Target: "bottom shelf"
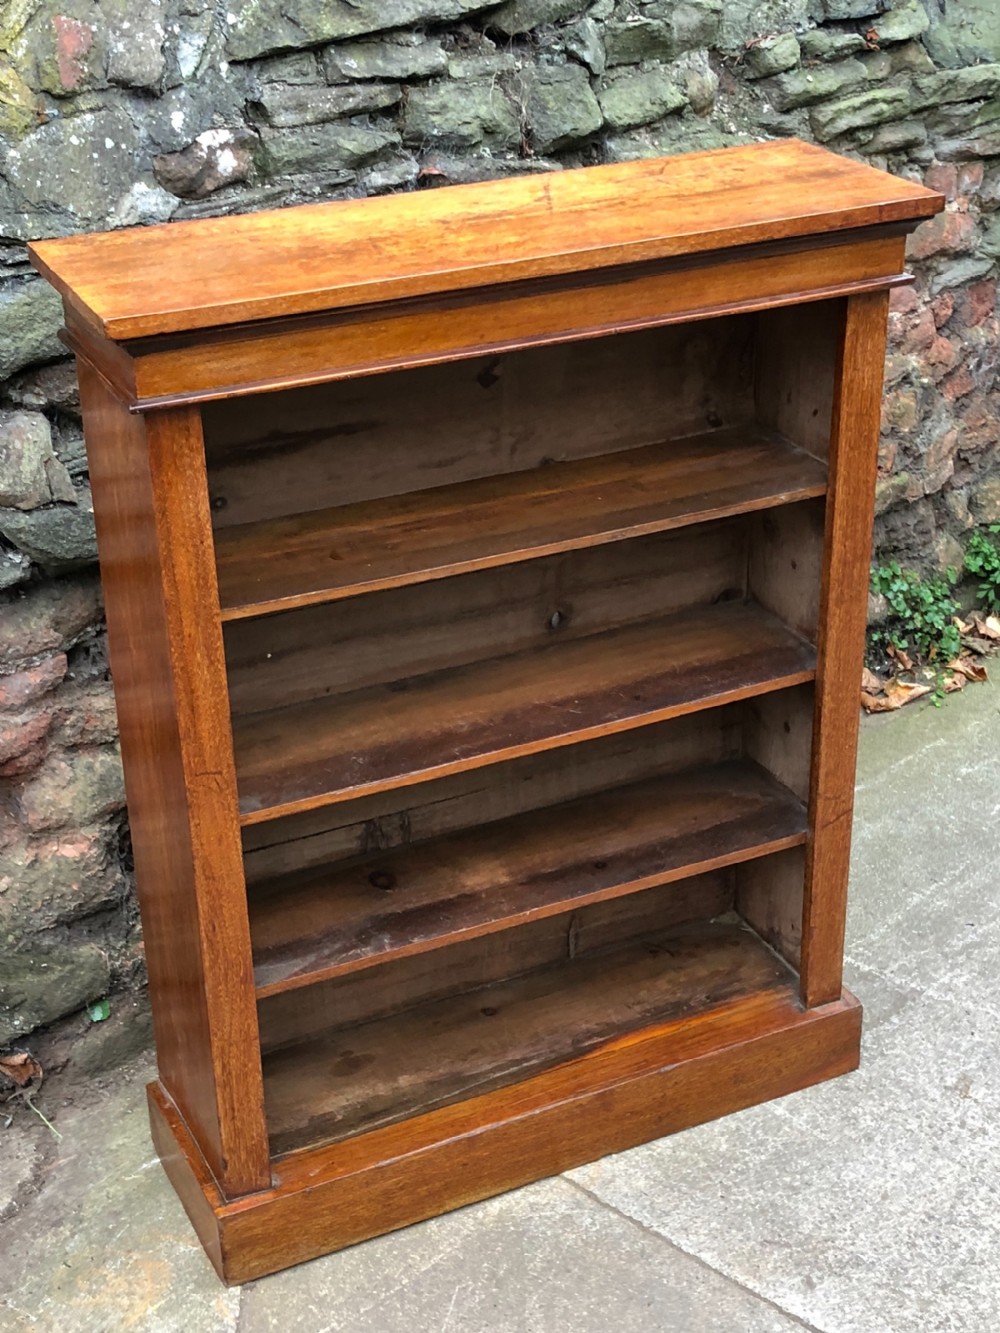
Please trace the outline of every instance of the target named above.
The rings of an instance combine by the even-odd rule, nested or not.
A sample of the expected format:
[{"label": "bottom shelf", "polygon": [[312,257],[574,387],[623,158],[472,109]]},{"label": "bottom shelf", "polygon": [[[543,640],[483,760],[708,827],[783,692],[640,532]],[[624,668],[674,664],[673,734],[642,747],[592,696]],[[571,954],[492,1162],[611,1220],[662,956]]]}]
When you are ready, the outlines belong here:
[{"label": "bottom shelf", "polygon": [[273,1155],[345,1139],[522,1080],[649,1025],[706,1012],[722,1004],[782,988],[792,993],[798,982],[793,971],[734,916],[647,935],[614,948],[561,961],[503,981],[430,1002],[267,1054],[264,1059],[265,1099]]},{"label": "bottom shelf", "polygon": [[272,1187],[252,1195],[226,1200],[212,1177],[176,1106],[159,1083],[149,1086],[151,1127],[156,1150],[212,1263],[225,1283],[242,1283],[645,1142],[816,1084],[855,1069],[859,1058],[861,1008],[849,994],[816,1009],[803,1009],[790,986],[782,986],[719,1006],[699,1016],[661,1024],[529,1078],[515,1088],[503,1088],[339,1144],[291,1154],[274,1163]]}]

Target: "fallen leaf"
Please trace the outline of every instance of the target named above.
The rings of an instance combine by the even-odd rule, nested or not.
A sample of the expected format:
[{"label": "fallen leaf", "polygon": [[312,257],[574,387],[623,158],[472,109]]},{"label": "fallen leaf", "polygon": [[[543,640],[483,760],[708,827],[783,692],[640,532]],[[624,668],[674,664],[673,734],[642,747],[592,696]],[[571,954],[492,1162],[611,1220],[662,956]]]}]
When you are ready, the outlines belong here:
[{"label": "fallen leaf", "polygon": [[968,681],[967,677],[963,674],[957,671],[948,676],[942,678],[941,687],[946,695],[947,694],[958,692],[965,688]]},{"label": "fallen leaf", "polygon": [[913,671],[913,661],[905,651],[893,644],[889,644],[888,653],[897,661],[902,671]]},{"label": "fallen leaf", "polygon": [[949,665],[949,669],[960,674],[967,680],[974,683],[981,683],[988,680],[987,668],[981,663],[974,661],[971,657],[963,655],[953,660]]},{"label": "fallen leaf", "polygon": [[1000,640],[1000,618],[994,615],[984,617],[979,612],[971,612],[971,618],[978,637],[993,641]]},{"label": "fallen leaf", "polygon": [[971,621],[965,621],[958,616],[952,616],[952,622],[958,629],[961,634],[966,634],[970,632],[973,626]]},{"label": "fallen leaf", "polygon": [[8,1056],[0,1058],[0,1074],[4,1074],[19,1087],[24,1087],[36,1079],[40,1083],[43,1077],[42,1066],[27,1052],[15,1052]]},{"label": "fallen leaf", "polygon": [[883,683],[877,675],[867,668],[864,668],[862,672],[862,681],[861,683],[862,691],[874,695],[880,694],[883,690]]},{"label": "fallen leaf", "polygon": [[885,687],[884,697],[877,697],[862,692],[862,704],[868,712],[881,712],[894,711],[919,698],[931,693],[931,686],[923,684],[906,684],[895,679],[888,682]]}]

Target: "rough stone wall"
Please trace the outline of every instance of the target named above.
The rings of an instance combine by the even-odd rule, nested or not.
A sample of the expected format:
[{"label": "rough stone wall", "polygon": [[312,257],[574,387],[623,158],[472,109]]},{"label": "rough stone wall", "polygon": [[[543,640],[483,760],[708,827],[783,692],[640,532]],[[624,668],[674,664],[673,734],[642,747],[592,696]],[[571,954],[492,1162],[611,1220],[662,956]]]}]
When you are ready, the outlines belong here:
[{"label": "rough stone wall", "polygon": [[[32,238],[405,189],[796,134],[931,184],[948,194],[948,212],[917,231],[911,250],[917,285],[894,295],[876,535],[879,549],[916,563],[953,564],[973,522],[999,519],[996,268],[1000,242],[1000,12],[995,0],[513,0],[51,0],[5,0],[0,9],[0,589],[0,1049],[28,1038],[49,1064],[108,1062],[145,1035],[141,1006],[142,952],[133,902],[112,695],[105,660],[91,508],[73,372],[56,340],[59,301],[27,268],[23,242]],[[112,1018],[92,1024],[86,1006],[110,994]]]}]

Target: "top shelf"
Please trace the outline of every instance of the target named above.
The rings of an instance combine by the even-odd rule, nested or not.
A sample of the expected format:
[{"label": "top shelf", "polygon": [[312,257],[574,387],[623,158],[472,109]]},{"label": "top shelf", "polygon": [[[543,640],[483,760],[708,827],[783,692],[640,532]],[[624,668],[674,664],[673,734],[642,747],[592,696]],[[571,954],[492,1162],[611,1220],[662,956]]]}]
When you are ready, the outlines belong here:
[{"label": "top shelf", "polygon": [[940,194],[797,140],[780,141],[410,193],[34,242],[28,249],[33,263],[69,302],[82,321],[109,340],[122,341],[365,306],[373,303],[478,289],[501,283],[587,274],[628,264],[656,261],[897,223],[914,223],[944,207]]},{"label": "top shelf", "polygon": [[781,438],[749,426],[387,498],[222,529],[215,536],[223,621],[231,621],[276,612],[649,534],[823,495],[826,488],[826,466]]}]

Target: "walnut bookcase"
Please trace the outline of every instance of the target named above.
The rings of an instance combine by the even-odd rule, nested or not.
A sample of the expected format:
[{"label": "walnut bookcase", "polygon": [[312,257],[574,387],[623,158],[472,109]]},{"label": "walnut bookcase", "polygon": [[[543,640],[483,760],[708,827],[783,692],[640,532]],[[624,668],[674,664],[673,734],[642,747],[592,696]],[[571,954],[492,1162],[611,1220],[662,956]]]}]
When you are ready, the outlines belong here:
[{"label": "walnut bookcase", "polygon": [[858,1060],[860,1006],[842,988],[841,965],[873,483],[889,288],[902,282],[904,235],[943,203],[930,191],[798,142],[785,142],[480,185],[36,243],[32,260],[65,297],[66,339],[78,358],[160,1070],[149,1092],[155,1145],[220,1276],[238,1282],[852,1069]]}]

